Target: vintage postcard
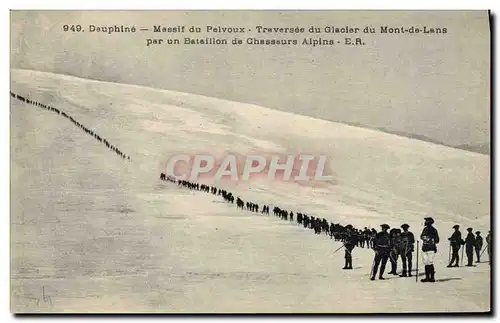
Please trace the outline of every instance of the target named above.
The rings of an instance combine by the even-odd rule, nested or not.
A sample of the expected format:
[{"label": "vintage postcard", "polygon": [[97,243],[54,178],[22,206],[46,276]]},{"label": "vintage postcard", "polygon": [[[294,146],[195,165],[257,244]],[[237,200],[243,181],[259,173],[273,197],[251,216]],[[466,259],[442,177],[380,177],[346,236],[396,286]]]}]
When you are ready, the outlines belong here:
[{"label": "vintage postcard", "polygon": [[491,313],[490,87],[491,14],[485,11],[14,11],[10,11],[11,245],[10,299],[12,313],[329,313],[333,314],[386,313]]}]

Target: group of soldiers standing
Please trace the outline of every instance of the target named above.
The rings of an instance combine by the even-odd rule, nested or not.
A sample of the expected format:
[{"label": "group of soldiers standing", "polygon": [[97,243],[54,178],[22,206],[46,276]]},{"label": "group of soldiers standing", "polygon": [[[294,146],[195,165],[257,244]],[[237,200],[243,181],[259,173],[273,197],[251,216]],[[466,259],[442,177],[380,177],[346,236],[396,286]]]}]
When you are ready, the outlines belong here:
[{"label": "group of soldiers standing", "polygon": [[[449,259],[449,263],[447,267],[459,267],[459,263],[460,259],[459,252],[461,248],[462,248],[462,262],[463,260],[463,253],[464,249],[461,246],[465,245],[465,251],[467,258],[467,267],[472,267],[474,260],[474,250],[476,255],[476,263],[480,263],[480,259],[482,255],[483,249],[483,238],[480,231],[475,231],[475,237],[472,232],[474,228],[467,228],[468,233],[464,241],[462,238],[459,225],[454,225],[453,227],[454,231],[450,238],[447,239],[450,241],[450,248],[451,258]],[[489,231],[485,239],[487,244],[486,249],[490,258],[491,252],[491,232]]]},{"label": "group of soldiers standing", "polygon": [[[340,224],[330,223],[325,219],[321,219],[301,212],[294,212],[275,206],[273,210],[274,215],[286,221],[294,221],[294,214],[297,224],[313,230],[315,234],[324,234],[337,241],[343,242],[341,247],[337,251],[344,247],[345,264],[342,269],[347,270],[353,269],[352,258],[352,253],[355,247],[364,247],[373,249],[375,253],[369,280],[375,280],[378,274],[379,280],[385,280],[384,273],[388,260],[392,268],[387,274],[398,275],[402,277],[413,277],[413,256],[416,241],[413,233],[409,230],[410,226],[405,223],[399,228],[392,228],[389,232],[390,226],[382,223],[380,232],[366,227],[362,230],[356,228],[350,224],[344,226]],[[434,218],[427,217],[420,237],[422,241],[421,249],[425,275],[421,282],[435,282],[434,256],[437,251],[437,245],[440,241],[437,229],[433,226]],[[449,239],[453,256],[448,267],[458,267],[458,251],[461,245],[465,245],[466,253],[468,257],[468,266],[472,266],[473,250],[476,249],[477,262],[480,262],[481,250],[483,246],[483,240],[478,230],[475,238],[472,232],[472,228],[468,228],[469,233],[464,241],[462,240],[458,225],[454,225],[455,231]],[[234,203],[235,197],[231,192],[212,186],[182,180],[178,181],[178,185],[194,190],[199,190],[222,196],[228,203]],[[244,209],[246,204],[246,210],[263,214],[269,214],[269,205],[263,205],[261,212],[258,203],[244,202],[240,197],[236,197],[237,208]],[[488,254],[491,258],[491,236],[490,231],[486,238]],[[162,173],[160,179],[177,183],[175,178]],[[398,258],[401,257],[402,265],[402,273],[397,274]]]},{"label": "group of soldiers standing", "polygon": [[[412,232],[409,231],[409,225],[405,223],[400,228],[393,228],[388,232],[390,226],[386,224],[381,224],[381,231],[377,233],[374,238],[372,247],[375,253],[370,279],[375,280],[378,272],[380,280],[385,280],[383,276],[387,262],[390,261],[391,265],[391,270],[388,274],[398,275],[397,270],[398,257],[401,256],[402,264],[402,273],[398,276],[403,277],[412,277],[412,255],[415,248],[415,238]],[[468,234],[465,240],[461,239],[461,234],[459,230],[459,224],[454,226],[455,231],[449,239],[450,243],[450,250],[453,250],[453,254],[447,267],[458,267],[459,258],[458,252],[463,244],[465,246],[468,262],[467,266],[473,266],[473,251],[475,250],[477,259],[476,263],[480,263],[480,258],[483,252],[487,250],[489,258],[489,264],[491,264],[491,233],[489,230],[486,240],[487,246],[483,249],[483,239],[478,230],[475,237],[472,232],[473,228],[468,228]],[[425,220],[424,227],[420,236],[422,243],[421,249],[423,262],[425,266],[425,278],[420,282],[435,282],[434,256],[437,251],[437,245],[440,241],[439,235],[437,229],[433,226],[434,222],[434,218],[428,217]],[[345,249],[345,265],[343,269],[352,269],[352,252],[357,242],[357,234],[353,232],[352,226],[348,224],[346,234],[343,239],[343,246]]]}]

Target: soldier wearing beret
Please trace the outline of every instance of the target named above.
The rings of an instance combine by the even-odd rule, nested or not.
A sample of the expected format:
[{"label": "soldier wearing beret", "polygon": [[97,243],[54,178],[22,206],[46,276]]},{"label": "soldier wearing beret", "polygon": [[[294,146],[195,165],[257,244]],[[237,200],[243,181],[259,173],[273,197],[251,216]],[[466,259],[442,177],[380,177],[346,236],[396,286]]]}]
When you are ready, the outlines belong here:
[{"label": "soldier wearing beret", "polygon": [[473,228],[468,227],[470,228],[467,228],[468,233],[465,240],[465,250],[467,257],[467,265],[465,265],[469,267],[473,266],[473,256],[476,240],[473,233],[472,234]]},{"label": "soldier wearing beret", "polygon": [[349,224],[344,228],[346,229],[345,236],[344,244],[345,252],[345,265],[342,269],[353,269],[352,266],[352,252],[355,247],[357,243],[357,235],[355,231],[354,233],[353,226]]},{"label": "soldier wearing beret", "polygon": [[439,242],[439,238],[438,231],[433,227],[434,221],[432,217],[428,217],[423,220],[425,220],[424,227],[420,237],[423,241],[422,246],[422,254],[423,260],[425,267],[425,278],[420,281],[423,282],[435,282],[435,271],[433,261],[435,254],[437,251],[437,245]]},{"label": "soldier wearing beret", "polygon": [[480,263],[481,250],[483,246],[483,239],[480,231],[476,231],[475,244],[475,248],[477,259],[476,263]]},{"label": "soldier wearing beret", "polygon": [[401,256],[403,265],[403,269],[401,277],[412,277],[412,254],[414,250],[414,246],[415,240],[413,233],[408,230],[410,226],[406,223],[400,226],[403,230],[402,234],[401,232],[401,237],[403,249]]},{"label": "soldier wearing beret", "polygon": [[447,267],[459,267],[459,251],[463,242],[463,241],[461,237],[461,233],[459,230],[459,225],[454,225],[453,228],[455,230],[452,235],[447,239],[450,241],[450,245],[452,250],[452,257]]},{"label": "soldier wearing beret", "polygon": [[374,241],[374,249],[375,251],[374,264],[372,268],[371,280],[375,280],[379,265],[380,265],[379,279],[384,281],[383,274],[389,257],[390,251],[390,240],[389,233],[386,231],[390,228],[388,224],[382,224],[381,226],[382,230],[376,234]]},{"label": "soldier wearing beret", "polygon": [[399,256],[400,255],[402,254],[402,248],[403,246],[401,236],[401,229],[397,228],[394,228],[390,230],[390,234],[391,250],[389,259],[391,264],[391,270],[388,274],[398,275],[397,274],[397,264]]}]

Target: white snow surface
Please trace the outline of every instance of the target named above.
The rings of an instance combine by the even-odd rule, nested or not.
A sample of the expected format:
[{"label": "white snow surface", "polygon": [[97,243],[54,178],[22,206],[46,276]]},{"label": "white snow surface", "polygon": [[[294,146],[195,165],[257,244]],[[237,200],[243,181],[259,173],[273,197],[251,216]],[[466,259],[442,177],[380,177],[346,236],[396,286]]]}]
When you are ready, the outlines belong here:
[{"label": "white snow surface", "polygon": [[[11,99],[11,308],[14,312],[48,312],[327,313],[481,312],[490,310],[490,270],[485,252],[482,263],[475,267],[445,268],[448,260],[448,239],[455,223],[460,223],[463,237],[470,226],[486,235],[490,224],[490,161],[488,156],[389,134],[245,104],[179,92],[104,82],[29,70],[11,70],[11,91],[39,102],[61,109],[131,156],[132,161],[124,161],[99,142],[56,113]],[[241,210],[208,193],[195,192],[158,180],[167,156],[177,153],[219,153],[227,151],[243,154],[265,152],[327,154],[335,180],[319,187],[261,180],[238,185],[220,184],[245,200],[277,206],[326,218],[332,222],[379,229],[382,222],[396,228],[406,221],[417,238],[421,234],[423,217],[433,216],[441,238],[436,257],[436,283],[416,283],[414,278],[401,278],[388,275],[385,281],[369,281],[374,252],[368,249],[355,248],[353,254],[354,271],[343,271],[343,252],[332,253],[341,244],[293,223]]]}]

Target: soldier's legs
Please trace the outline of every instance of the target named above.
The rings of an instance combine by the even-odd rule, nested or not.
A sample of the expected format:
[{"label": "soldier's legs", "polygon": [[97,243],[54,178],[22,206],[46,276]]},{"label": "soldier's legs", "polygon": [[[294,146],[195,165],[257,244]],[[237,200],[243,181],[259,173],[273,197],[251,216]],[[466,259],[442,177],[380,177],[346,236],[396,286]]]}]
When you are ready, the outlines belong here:
[{"label": "soldier's legs", "polygon": [[490,243],[487,247],[488,259],[489,257],[488,261],[491,266],[491,247]]},{"label": "soldier's legs", "polygon": [[402,272],[401,277],[406,277],[407,275],[407,255],[405,255],[404,252],[401,256],[402,262]]},{"label": "soldier's legs", "polygon": [[407,257],[408,267],[407,272],[409,277],[412,277],[412,253],[410,250],[409,253],[408,251],[406,255]]},{"label": "soldier's legs", "polygon": [[456,258],[456,252],[454,248],[452,248],[452,253],[450,261],[448,265],[448,267],[452,267],[454,262],[455,262]]},{"label": "soldier's legs", "polygon": [[[458,267],[459,265],[459,252],[460,248],[453,248],[452,253],[453,251],[452,260],[450,263],[451,265],[452,263],[452,266]],[[455,259],[455,263],[453,266],[453,259],[454,261]]]},{"label": "soldier's legs", "polygon": [[433,282],[435,281],[434,276],[434,268],[433,261],[435,253],[434,251],[428,251],[422,253],[423,262],[425,266],[425,272],[426,276],[425,279],[422,279],[421,282]]},{"label": "soldier's legs", "polygon": [[342,269],[352,269],[352,259],[351,250],[347,248],[345,250],[345,267]]},{"label": "soldier's legs", "polygon": [[389,274],[396,274],[397,268],[397,260],[398,256],[395,252],[391,251],[389,259],[391,264],[391,272],[390,270]]},{"label": "soldier's legs", "polygon": [[480,254],[481,248],[477,248],[475,249],[476,253],[477,261],[475,262],[479,263],[480,261]]},{"label": "soldier's legs", "polygon": [[467,266],[473,266],[473,249],[472,247],[470,248],[466,248],[466,253],[468,262]]},{"label": "soldier's legs", "polygon": [[383,255],[382,254],[381,267],[380,265],[379,279],[384,279],[383,276],[387,262],[389,258],[389,255],[387,254]]},{"label": "soldier's legs", "polygon": [[372,275],[371,279],[374,280],[378,270],[378,268],[382,259],[380,255],[377,252],[374,259],[374,264],[372,270]]}]

